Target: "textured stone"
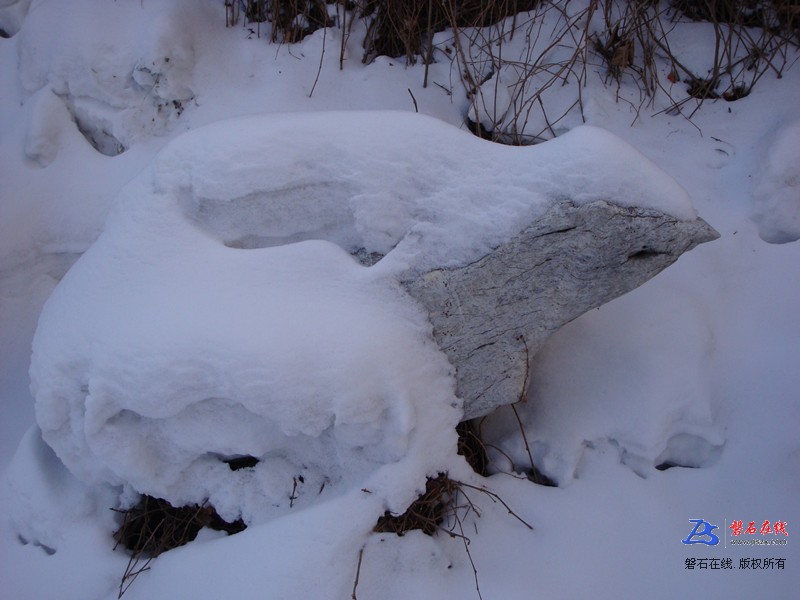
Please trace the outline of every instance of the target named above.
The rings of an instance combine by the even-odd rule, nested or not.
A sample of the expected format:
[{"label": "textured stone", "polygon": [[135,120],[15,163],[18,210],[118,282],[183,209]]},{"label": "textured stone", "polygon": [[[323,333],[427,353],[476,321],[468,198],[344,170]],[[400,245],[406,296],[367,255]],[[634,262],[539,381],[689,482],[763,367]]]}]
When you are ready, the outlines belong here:
[{"label": "textured stone", "polygon": [[465,266],[449,270],[437,269],[403,283],[407,290],[429,313],[436,340],[456,370],[457,393],[465,401],[465,419],[485,415],[499,406],[518,401],[526,388],[531,360],[549,336],[569,321],[643,284],[697,245],[718,238],[719,234],[703,220],[683,221],[654,209],[623,207],[606,202],[596,202],[579,206],[562,200],[512,239],[477,261]]}]

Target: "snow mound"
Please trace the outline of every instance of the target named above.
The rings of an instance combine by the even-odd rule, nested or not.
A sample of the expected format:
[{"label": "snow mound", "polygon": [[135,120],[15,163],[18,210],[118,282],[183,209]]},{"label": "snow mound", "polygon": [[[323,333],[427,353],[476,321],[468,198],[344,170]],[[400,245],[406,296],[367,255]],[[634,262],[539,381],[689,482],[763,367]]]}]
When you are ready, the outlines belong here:
[{"label": "snow mound", "polygon": [[[146,242],[152,262],[133,260],[114,241],[112,227],[65,278],[41,318],[32,369],[37,418],[46,440],[73,471],[86,481],[131,485],[135,490],[168,499],[176,505],[209,500],[224,516],[257,519],[265,506],[286,506],[295,477],[312,496],[325,485],[354,485],[380,464],[399,460],[408,452],[418,419],[423,418],[426,402],[454,406],[447,361],[427,342],[428,324],[410,304],[331,243],[311,241],[255,253],[235,253],[200,237],[179,239],[186,251],[180,254],[171,243]],[[225,461],[248,455],[260,460],[256,468],[233,471]]]},{"label": "snow mound", "polygon": [[754,218],[759,227],[759,235],[765,241],[772,243],[787,243],[800,239],[800,121],[796,121],[780,131],[769,152],[759,182],[754,190],[755,208]]},{"label": "snow mound", "polygon": [[[432,439],[453,427],[461,415],[446,357],[434,346],[426,317],[396,282],[400,274],[471,262],[515,234],[552,202],[565,196],[578,203],[602,199],[655,207],[690,220],[695,213],[681,187],[611,134],[587,126],[537,148],[509,148],[489,144],[433,119],[403,112],[262,115],[221,122],[179,137],[121,193],[101,236],[66,275],[44,307],[34,341],[31,374],[37,419],[43,437],[69,469],[89,484],[103,482],[166,499],[175,504],[210,501],[226,519],[265,520],[275,511],[354,488],[381,467],[412,455],[425,456],[417,476],[433,471],[445,458]],[[365,268],[351,254],[384,257],[375,267]],[[248,468],[232,468],[241,457],[248,457]]]},{"label": "snow mound", "polygon": [[[530,442],[531,456],[527,453],[528,442],[518,435],[519,425],[512,414],[494,414],[484,423],[488,444],[498,447],[519,466],[528,466],[532,458],[538,469],[562,485],[569,485],[579,474],[586,449],[605,448],[618,455],[620,462],[642,477],[673,466],[695,468],[712,466],[719,458],[725,442],[706,377],[716,348],[705,307],[693,293],[655,279],[630,294],[618,298],[596,311],[588,312],[556,332],[539,353],[531,375],[529,401],[516,407]],[[509,462],[498,454],[496,464],[506,466]]]},{"label": "snow mound", "polygon": [[[19,74],[23,89],[28,95],[50,87],[69,111],[84,136],[101,153],[112,156],[122,152],[137,140],[167,131],[174,126],[186,106],[195,97],[192,78],[195,65],[195,36],[208,34],[207,26],[212,20],[207,3],[161,3],[145,8],[136,3],[100,3],[90,0],[76,0],[68,4],[45,0],[30,9],[19,31]],[[126,27],[90,27],[86,24],[124,22]]]}]

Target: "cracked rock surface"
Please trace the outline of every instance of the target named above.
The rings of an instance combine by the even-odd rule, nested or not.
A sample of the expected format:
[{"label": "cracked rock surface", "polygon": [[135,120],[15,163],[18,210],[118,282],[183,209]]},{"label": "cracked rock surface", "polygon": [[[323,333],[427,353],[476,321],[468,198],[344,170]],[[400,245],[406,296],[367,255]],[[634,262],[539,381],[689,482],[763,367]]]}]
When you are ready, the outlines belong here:
[{"label": "cracked rock surface", "polygon": [[718,238],[719,234],[702,219],[683,221],[652,208],[622,207],[603,201],[577,206],[567,200],[556,204],[512,239],[478,260],[460,268],[431,270],[420,277],[403,281],[405,288],[429,313],[436,341],[456,370],[457,393],[464,401],[465,419],[483,416],[499,406],[516,402],[526,390],[530,363],[549,336],[571,320],[643,284],[697,245]]}]

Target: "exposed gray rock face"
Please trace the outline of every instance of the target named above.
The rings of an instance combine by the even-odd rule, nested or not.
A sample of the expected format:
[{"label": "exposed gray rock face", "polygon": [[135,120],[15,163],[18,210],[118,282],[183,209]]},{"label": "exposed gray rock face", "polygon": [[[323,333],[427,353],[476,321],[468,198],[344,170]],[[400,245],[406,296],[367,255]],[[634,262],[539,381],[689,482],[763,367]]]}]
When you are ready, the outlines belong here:
[{"label": "exposed gray rock face", "polygon": [[542,217],[529,225],[515,237],[478,261],[456,269],[430,271],[420,278],[404,281],[405,288],[430,314],[435,339],[456,369],[457,393],[465,401],[465,419],[485,415],[499,406],[516,402],[524,392],[532,359],[548,337],[563,325],[591,309],[599,306],[643,284],[697,245],[718,238],[719,234],[703,220],[683,221],[653,209],[622,207],[606,202],[595,202],[579,206],[565,200],[556,204]]}]

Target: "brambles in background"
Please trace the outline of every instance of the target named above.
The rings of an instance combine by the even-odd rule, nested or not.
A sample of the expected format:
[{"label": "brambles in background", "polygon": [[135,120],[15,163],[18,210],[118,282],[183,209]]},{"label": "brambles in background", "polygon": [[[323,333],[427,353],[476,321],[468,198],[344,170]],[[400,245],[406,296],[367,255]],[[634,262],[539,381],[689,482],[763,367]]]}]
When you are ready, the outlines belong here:
[{"label": "brambles in background", "polygon": [[747,26],[756,27],[763,25],[763,8],[758,6],[758,3],[753,1],[745,2],[741,0],[673,0],[671,4],[691,20],[724,23],[734,23],[741,22]]},{"label": "brambles in background", "polygon": [[796,0],[672,0],[672,5],[688,18],[695,21],[703,21],[715,23],[722,23],[744,27],[779,30],[796,36],[800,31],[800,1]]},{"label": "brambles in background", "polygon": [[618,80],[625,68],[631,67],[634,63],[635,51],[635,42],[630,34],[620,35],[620,23],[617,23],[603,41],[598,37],[595,37],[594,46],[594,50],[606,61],[610,75]]},{"label": "brambles in background", "polygon": [[330,27],[337,23],[329,15],[329,5],[341,7],[367,23],[368,33],[364,48],[364,62],[369,62],[377,56],[404,57],[412,64],[421,56],[427,56],[425,49],[433,33],[442,31],[450,27],[485,27],[535,8],[541,0],[283,0],[225,0],[227,27],[238,24],[243,15],[244,24],[270,22],[272,26],[272,40],[293,43],[322,27]]},{"label": "brambles in background", "polygon": [[259,23],[267,21],[267,0],[245,0],[244,4],[245,16],[248,21]]},{"label": "brambles in background", "polygon": [[[687,92],[691,97],[700,99],[721,98],[727,101],[734,101],[747,96],[755,84],[765,74],[772,71],[779,79],[789,65],[788,56],[791,46],[797,46],[800,39],[799,32],[800,0],[673,0],[673,7],[690,20],[708,22],[711,26],[714,38],[714,55],[712,65],[705,76],[695,73],[675,61],[687,76],[689,85]],[[664,36],[662,47],[667,43]]]},{"label": "brambles in background", "polygon": [[288,43],[293,43],[299,41],[319,29],[334,26],[334,20],[328,15],[327,4],[324,0],[273,0],[270,13],[272,25],[271,36],[272,41],[282,41]]},{"label": "brambles in background", "polygon": [[377,56],[405,57],[411,65],[420,57],[428,64],[432,59],[432,35],[450,28],[455,31],[465,28],[478,28],[493,25],[504,19],[535,8],[541,0],[364,0],[355,3],[362,17],[368,20],[368,30],[363,61],[368,63]]},{"label": "brambles in background", "polygon": [[715,91],[716,83],[713,79],[694,79],[690,81],[687,92],[691,97],[699,99],[715,99],[720,97]]},{"label": "brambles in background", "polygon": [[786,33],[793,35],[796,44],[800,43],[800,0],[773,0],[772,4],[775,6],[778,21]]},{"label": "brambles in background", "polygon": [[690,97],[702,100],[707,99],[717,99],[721,98],[726,101],[731,102],[745,97],[750,94],[750,89],[745,85],[731,85],[721,94],[716,92],[717,83],[712,79],[696,79],[688,81],[687,93]]},{"label": "brambles in background", "polygon": [[721,97],[726,101],[731,102],[745,97],[750,94],[750,90],[744,85],[738,85],[731,87],[723,93]]},{"label": "brambles in background", "polygon": [[[426,66],[423,87],[428,85],[428,66],[440,59],[452,64],[471,104],[464,119],[470,131],[491,141],[514,145],[534,144],[555,137],[584,121],[583,90],[599,68],[604,70],[606,84],[616,83],[617,99],[629,103],[638,117],[643,105],[655,106],[657,97],[668,100],[664,112],[692,117],[706,99],[734,101],[746,96],[767,72],[779,77],[794,63],[792,54],[800,41],[800,0],[423,0],[226,0],[226,24],[271,22],[271,40],[292,43],[319,29],[336,26],[341,30],[340,69],[345,61],[345,47],[355,21],[362,21],[366,30],[362,62],[371,62],[376,56],[405,57],[409,65],[421,60]],[[704,30],[713,41],[711,55],[693,63],[682,48],[671,46],[677,21],[706,21]],[[434,33],[449,32],[434,43]]]},{"label": "brambles in background", "polygon": [[[274,42],[293,43],[299,42],[308,35],[321,28],[334,26],[335,22],[329,15],[327,5],[338,3],[322,0],[225,0],[226,12],[226,26],[233,26],[239,22],[241,15],[244,15],[244,24],[254,23],[259,25],[265,22],[271,22],[270,40]],[[256,32],[260,38],[260,26]]]}]

